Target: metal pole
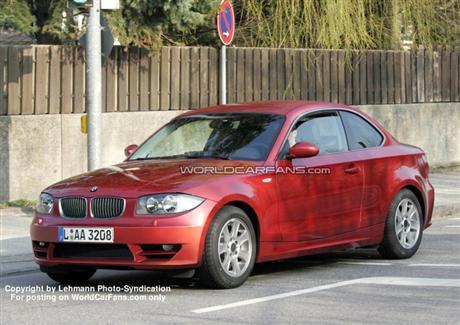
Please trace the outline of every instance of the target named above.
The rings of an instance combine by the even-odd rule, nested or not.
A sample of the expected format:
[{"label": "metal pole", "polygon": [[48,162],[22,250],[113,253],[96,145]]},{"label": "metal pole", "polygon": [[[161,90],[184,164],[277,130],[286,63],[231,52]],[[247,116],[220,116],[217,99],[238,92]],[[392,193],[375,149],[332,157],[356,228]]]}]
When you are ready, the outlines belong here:
[{"label": "metal pole", "polygon": [[100,14],[100,4],[101,0],[94,0],[93,5],[90,9],[87,27],[86,72],[86,97],[88,142],[87,146],[88,160],[88,170],[93,170],[101,167],[101,90],[102,86],[101,77],[101,37]]},{"label": "metal pole", "polygon": [[220,63],[219,67],[220,87],[219,91],[220,97],[220,104],[226,104],[227,102],[227,87],[226,83],[227,79],[226,58],[226,46],[222,44],[220,51]]}]

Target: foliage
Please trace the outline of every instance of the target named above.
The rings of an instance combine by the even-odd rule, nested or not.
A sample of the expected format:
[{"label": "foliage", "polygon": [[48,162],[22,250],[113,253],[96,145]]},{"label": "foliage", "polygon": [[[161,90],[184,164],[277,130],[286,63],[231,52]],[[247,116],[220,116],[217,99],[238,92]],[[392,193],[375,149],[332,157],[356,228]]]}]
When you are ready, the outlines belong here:
[{"label": "foliage", "polygon": [[13,29],[26,34],[33,34],[37,30],[35,22],[35,18],[32,14],[27,0],[0,0],[0,28],[5,29]]},{"label": "foliage", "polygon": [[35,210],[35,209],[37,202],[32,200],[23,199],[20,199],[16,200],[3,203],[0,203],[0,209],[2,209],[10,207],[14,207],[23,208],[23,209],[32,211]]},{"label": "foliage", "polygon": [[[460,0],[233,0],[237,21],[235,44],[239,46],[309,48],[373,49],[399,49],[404,45],[431,47],[460,45]],[[216,45],[215,18],[221,0],[120,0],[121,9],[102,13],[108,18],[113,33],[123,45],[143,47],[153,50],[162,45]],[[0,28],[12,28],[28,34],[37,33],[37,39],[48,40],[41,35],[50,35],[53,41],[58,40],[62,43],[72,42],[78,39],[83,31],[78,30],[73,17],[74,13],[66,7],[67,0],[0,0]]]},{"label": "foliage", "polygon": [[45,23],[41,30],[42,34],[48,34],[59,39],[64,43],[72,42],[78,39],[82,35],[82,31],[79,31],[77,26],[73,18],[73,13],[71,9],[67,8],[67,1],[59,0],[52,0],[48,10],[49,10],[50,17]]},{"label": "foliage", "polygon": [[428,47],[437,46],[456,46],[460,45],[460,0],[400,0],[404,4],[401,12],[401,16],[403,29],[413,29],[411,36],[411,40],[416,44],[424,45]]},{"label": "foliage", "polygon": [[219,0],[169,0],[153,1],[121,0],[122,9],[108,15],[110,25],[114,34],[120,41],[123,45],[132,45],[154,49],[163,44],[186,44],[199,43],[204,35],[204,39],[208,38],[211,30],[215,15],[218,9]]},{"label": "foliage", "polygon": [[460,11],[460,0],[323,0],[241,0],[240,22],[237,41],[239,45],[252,46],[277,47],[337,48],[346,49],[400,49],[403,40],[411,41],[413,45],[421,45],[427,47],[451,45],[458,44],[460,39],[459,29]]}]

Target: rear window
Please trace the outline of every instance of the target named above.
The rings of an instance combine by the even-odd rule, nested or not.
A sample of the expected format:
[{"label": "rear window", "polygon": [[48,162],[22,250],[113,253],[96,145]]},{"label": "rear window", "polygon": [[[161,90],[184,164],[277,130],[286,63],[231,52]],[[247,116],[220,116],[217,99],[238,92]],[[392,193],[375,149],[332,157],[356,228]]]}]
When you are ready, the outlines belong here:
[{"label": "rear window", "polygon": [[383,138],[382,134],[373,126],[363,118],[353,113],[344,111],[340,111],[341,116],[345,127],[347,139],[349,144],[349,149],[354,150],[372,147],[376,147],[381,145]]}]

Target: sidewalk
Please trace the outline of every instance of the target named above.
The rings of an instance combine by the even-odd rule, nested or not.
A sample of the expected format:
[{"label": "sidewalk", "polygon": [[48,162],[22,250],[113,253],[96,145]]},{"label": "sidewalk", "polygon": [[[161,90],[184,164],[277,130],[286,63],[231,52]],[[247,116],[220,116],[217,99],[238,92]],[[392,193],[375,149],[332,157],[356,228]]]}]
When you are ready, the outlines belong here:
[{"label": "sidewalk", "polygon": [[[38,266],[33,261],[33,256],[31,252],[31,245],[29,237],[29,227],[32,215],[25,213],[20,208],[10,208],[6,209],[0,209],[0,276],[10,275],[16,273],[37,270]],[[434,171],[430,176],[431,181],[435,189],[435,208],[433,214],[434,219],[460,214],[460,168]]]},{"label": "sidewalk", "polygon": [[433,218],[444,217],[460,213],[460,167],[455,167],[457,168],[443,169],[433,171],[430,175],[430,179],[435,189],[435,206],[433,214]]},{"label": "sidewalk", "polygon": [[21,272],[36,270],[39,267],[33,262],[33,255],[31,249],[31,244],[29,236],[29,228],[32,215],[22,212],[20,208],[8,208],[6,209],[0,209],[0,276]]}]

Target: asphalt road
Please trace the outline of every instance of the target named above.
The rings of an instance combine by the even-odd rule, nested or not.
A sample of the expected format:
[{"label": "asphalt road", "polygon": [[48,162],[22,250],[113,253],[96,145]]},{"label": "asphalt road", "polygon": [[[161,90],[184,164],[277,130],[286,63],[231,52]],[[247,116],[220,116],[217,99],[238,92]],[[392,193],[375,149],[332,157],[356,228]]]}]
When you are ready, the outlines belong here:
[{"label": "asphalt road", "polygon": [[[294,259],[258,265],[254,273],[243,287],[230,290],[207,290],[189,280],[171,278],[156,272],[128,271],[98,271],[85,290],[97,289],[99,285],[138,288],[143,285],[150,287],[162,286],[170,288],[171,292],[155,293],[111,293],[103,290],[76,294],[65,292],[46,294],[42,292],[12,294],[11,289],[19,290],[37,286],[50,290],[58,290],[58,285],[36,270],[2,277],[1,297],[1,324],[31,323],[38,324],[74,324],[145,323],[154,324],[201,323],[207,324],[226,323],[238,324],[251,323],[277,324],[296,323],[329,323],[434,324],[460,324],[460,216],[444,219],[436,219],[434,225],[425,232],[420,250],[413,258],[406,260],[382,260],[372,250],[367,250]],[[133,299],[133,301],[121,301],[116,299]]]}]

